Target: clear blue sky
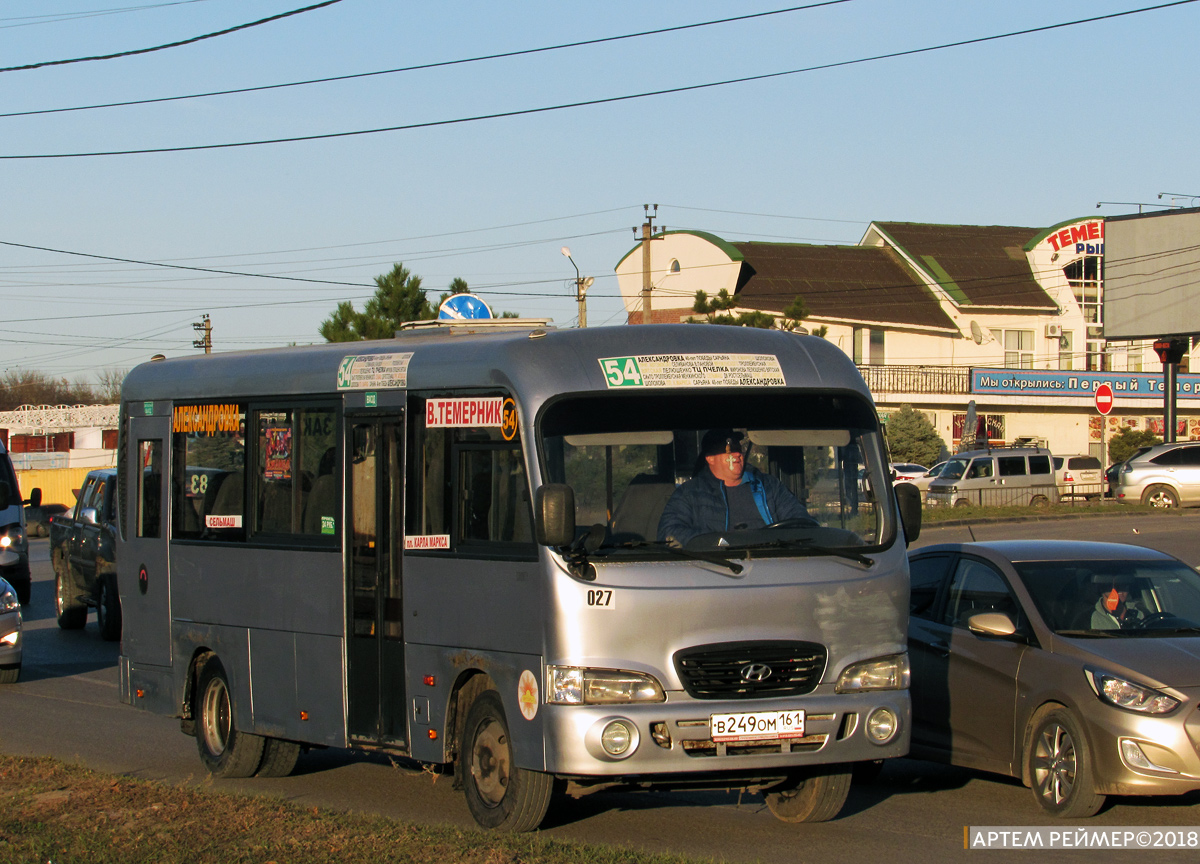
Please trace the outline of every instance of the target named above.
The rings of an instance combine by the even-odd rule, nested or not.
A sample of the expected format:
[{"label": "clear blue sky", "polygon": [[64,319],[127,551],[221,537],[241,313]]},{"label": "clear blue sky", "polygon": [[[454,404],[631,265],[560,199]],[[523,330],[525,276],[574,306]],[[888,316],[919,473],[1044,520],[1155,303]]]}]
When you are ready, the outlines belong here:
[{"label": "clear blue sky", "polygon": [[[1131,212],[1128,206],[1096,208],[1097,201],[1154,202],[1159,191],[1200,195],[1197,41],[1200,3],[936,52],[702,90],[517,117],[326,140],[190,152],[52,159],[0,159],[0,241],[130,259],[369,285],[398,261],[420,275],[433,300],[458,275],[497,309],[574,324],[573,268],[558,250],[568,244],[583,274],[596,276],[587,311],[591,326],[624,321],[612,268],[631,247],[644,203],[659,203],[659,225],[708,230],[726,238],[855,243],[871,219],[1044,227],[1077,216]],[[246,94],[77,112],[0,117],[0,157],[187,146],[352,131],[543,107],[770,73],[998,34],[1151,5],[1149,0],[1095,0],[1085,3],[854,0],[825,8],[513,58]],[[783,8],[795,2],[415,2],[344,0],[334,5],[210,40],[143,55],[0,73],[0,114],[291,82],[542,47]],[[321,341],[316,329],[341,298],[361,305],[373,289],[169,270],[0,245],[0,369],[30,368],[76,380],[101,367],[127,369],[155,354],[193,353],[191,322],[210,314],[217,351]],[[0,67],[132,51],[205,34],[309,5],[303,0],[3,0],[0,4]]]}]

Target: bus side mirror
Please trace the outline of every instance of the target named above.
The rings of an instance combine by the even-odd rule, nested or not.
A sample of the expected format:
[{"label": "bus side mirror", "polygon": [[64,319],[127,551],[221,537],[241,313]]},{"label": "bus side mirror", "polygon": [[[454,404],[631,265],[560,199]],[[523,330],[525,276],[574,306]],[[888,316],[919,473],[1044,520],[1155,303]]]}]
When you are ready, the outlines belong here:
[{"label": "bus side mirror", "polygon": [[574,493],[571,486],[564,484],[544,484],[537,489],[535,500],[537,542],[541,545],[556,547],[567,546],[575,541],[575,508]]},{"label": "bus side mirror", "polygon": [[916,486],[910,483],[899,483],[894,488],[899,506],[902,528],[906,538],[906,542],[910,543],[918,539],[921,531],[922,513],[920,491]]},{"label": "bus side mirror", "polygon": [[6,509],[10,505],[11,491],[9,484],[5,481],[0,481],[0,510]]},{"label": "bus side mirror", "polygon": [[30,499],[24,503],[31,507],[39,507],[42,502],[42,491],[40,487],[36,487],[31,490]]}]

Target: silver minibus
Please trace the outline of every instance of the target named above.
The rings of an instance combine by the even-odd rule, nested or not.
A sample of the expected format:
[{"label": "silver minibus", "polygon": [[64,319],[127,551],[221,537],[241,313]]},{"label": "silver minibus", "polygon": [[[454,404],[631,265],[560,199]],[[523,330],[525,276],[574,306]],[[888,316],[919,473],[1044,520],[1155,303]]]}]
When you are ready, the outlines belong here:
[{"label": "silver minibus", "polygon": [[[452,774],[475,821],[488,828],[525,831],[538,827],[554,794],[577,796],[603,789],[736,788],[762,794],[773,813],[788,822],[833,818],[846,799],[854,767],[907,753],[910,728],[906,541],[920,530],[919,496],[893,490],[876,410],[855,365],[828,341],[784,332],[709,325],[660,325],[564,330],[506,320],[404,329],[394,339],[152,360],[129,373],[122,390],[119,583],[124,622],[120,661],[121,699],[147,711],[179,717],[212,775],[227,777],[286,775],[305,749],[319,747],[382,749]],[[664,516],[700,487],[683,485],[709,470],[700,446],[711,429],[731,429],[746,472],[787,498],[787,519],[761,514],[663,537]]]}]

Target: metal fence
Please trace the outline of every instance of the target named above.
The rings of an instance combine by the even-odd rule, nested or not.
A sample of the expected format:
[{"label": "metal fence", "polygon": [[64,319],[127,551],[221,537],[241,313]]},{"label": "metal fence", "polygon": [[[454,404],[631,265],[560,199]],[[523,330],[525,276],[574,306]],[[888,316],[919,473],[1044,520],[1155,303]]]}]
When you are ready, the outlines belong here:
[{"label": "metal fence", "polygon": [[969,395],[971,391],[970,367],[895,366],[873,365],[859,365],[858,368],[872,394],[896,393]]},{"label": "metal fence", "polygon": [[969,505],[988,507],[1021,506],[1035,506],[1041,504],[1059,503],[1059,488],[1052,484],[1042,485],[1011,487],[1000,486],[996,488],[960,490],[953,493],[930,493],[927,498],[927,505],[940,507]]}]

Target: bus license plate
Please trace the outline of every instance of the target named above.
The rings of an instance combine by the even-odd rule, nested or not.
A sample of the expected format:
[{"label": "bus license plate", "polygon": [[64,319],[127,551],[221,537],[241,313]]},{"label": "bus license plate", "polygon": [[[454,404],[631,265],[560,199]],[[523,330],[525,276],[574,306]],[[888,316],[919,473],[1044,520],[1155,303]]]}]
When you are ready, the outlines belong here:
[{"label": "bus license plate", "polygon": [[805,714],[803,710],[748,713],[718,714],[710,715],[710,732],[712,741],[776,740],[786,738],[804,737]]}]

